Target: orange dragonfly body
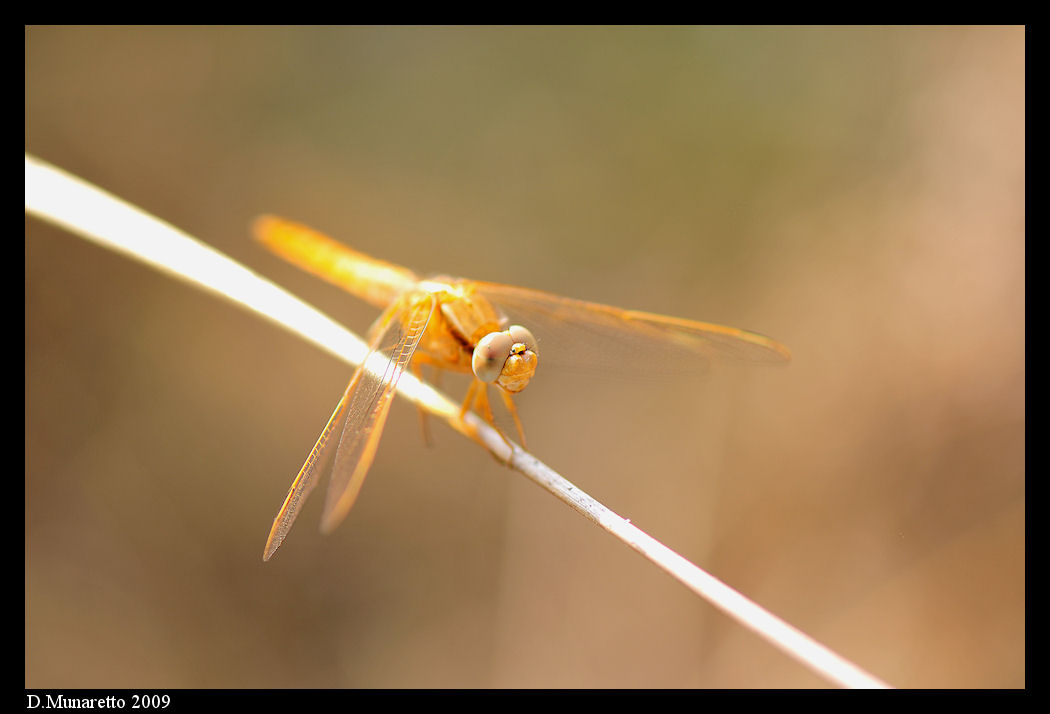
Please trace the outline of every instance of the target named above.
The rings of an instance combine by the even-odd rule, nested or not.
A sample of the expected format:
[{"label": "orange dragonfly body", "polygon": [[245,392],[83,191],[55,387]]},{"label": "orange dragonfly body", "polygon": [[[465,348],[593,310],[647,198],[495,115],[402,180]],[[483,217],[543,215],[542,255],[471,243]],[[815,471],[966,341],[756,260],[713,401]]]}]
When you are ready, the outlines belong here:
[{"label": "orange dragonfly body", "polygon": [[[264,551],[264,560],[268,560],[284,540],[315,480],[333,456],[331,479],[322,518],[322,530],[328,531],[338,525],[353,505],[375,454],[398,381],[407,367],[418,373],[421,365],[474,375],[460,414],[475,406],[486,421],[496,427],[487,394],[488,384],[494,384],[513,418],[521,441],[525,441],[512,397],[527,386],[539,363],[539,343],[527,327],[510,323],[509,314],[559,331],[596,345],[596,352],[623,344],[652,346],[650,353],[658,363],[664,353],[678,352],[700,367],[712,358],[765,363],[784,363],[791,357],[786,347],[765,336],[738,329],[575,300],[524,288],[440,276],[423,281],[408,269],[363,255],[305,226],[274,217],[262,217],[254,225],[256,237],[277,255],[343,288],[383,310],[367,335],[371,351],[387,356],[386,369],[381,373],[359,366],[293,484],[273,523]],[[548,345],[557,353],[557,340]],[[338,446],[332,449],[338,431]]]}]

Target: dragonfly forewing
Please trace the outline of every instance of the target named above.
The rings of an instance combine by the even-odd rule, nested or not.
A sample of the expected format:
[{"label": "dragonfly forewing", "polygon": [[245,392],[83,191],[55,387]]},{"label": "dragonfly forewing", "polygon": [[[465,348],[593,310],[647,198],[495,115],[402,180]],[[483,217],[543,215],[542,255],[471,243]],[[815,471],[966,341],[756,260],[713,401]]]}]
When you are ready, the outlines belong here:
[{"label": "dragonfly forewing", "polygon": [[[512,320],[519,320],[539,336],[545,358],[553,358],[563,367],[574,360],[579,361],[594,359],[616,364],[626,373],[638,368],[661,370],[661,357],[671,350],[695,361],[692,370],[712,361],[782,364],[790,361],[790,351],[779,342],[758,333],[711,323],[701,322],[593,303],[520,287],[479,281],[474,283],[479,293],[504,310]],[[572,352],[573,358],[558,355],[559,348]]]},{"label": "dragonfly forewing", "polygon": [[428,293],[410,298],[411,304],[405,306],[402,314],[393,314],[385,327],[381,325],[376,339],[374,351],[388,352],[389,358],[381,375],[367,368],[368,359],[355,374],[349,393],[346,420],[337,449],[320,529],[327,533],[343,520],[355,501],[374,458],[400,377],[408,367],[426,329],[436,304],[436,298]]},{"label": "dragonfly forewing", "polygon": [[[269,560],[288,534],[304,501],[316,483],[316,478],[330,462],[335,433],[340,433],[322,520],[322,530],[331,530],[344,518],[352,506],[374,457],[399,379],[410,362],[433,312],[436,301],[430,294],[418,298],[403,315],[399,314],[402,304],[396,303],[386,310],[378,322],[368,356],[356,370],[341,399],[292,485],[286,498],[273,523],[264,551],[264,560]],[[367,366],[374,355],[388,352],[389,356],[382,372],[378,374]]]}]

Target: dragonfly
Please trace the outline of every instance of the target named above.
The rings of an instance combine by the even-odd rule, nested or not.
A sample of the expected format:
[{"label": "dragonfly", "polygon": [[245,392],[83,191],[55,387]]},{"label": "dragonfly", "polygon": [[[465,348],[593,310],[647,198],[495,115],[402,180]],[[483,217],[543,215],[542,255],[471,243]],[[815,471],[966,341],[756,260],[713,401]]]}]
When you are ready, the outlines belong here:
[{"label": "dragonfly", "polygon": [[[657,368],[675,354],[699,370],[715,359],[773,364],[788,362],[791,352],[781,343],[758,333],[720,325],[619,308],[508,285],[441,276],[422,279],[407,268],[365,255],[299,223],[273,216],[262,216],[253,223],[255,238],[276,255],[376,306],[382,311],[367,333],[370,359],[377,352],[385,357],[385,370],[367,369],[368,358],[356,369],[331,416],[293,482],[275,518],[264,549],[263,561],[270,559],[287,536],[305,500],[325,469],[331,474],[320,526],[327,533],[343,520],[355,502],[374,459],[399,379],[408,368],[418,375],[423,366],[469,375],[472,380],[460,410],[461,419],[472,407],[510,444],[495,420],[488,395],[490,386],[496,389],[513,422],[522,445],[525,437],[513,398],[531,382],[540,361],[539,342],[525,323],[544,326],[558,337],[545,338],[544,355],[577,341],[587,343],[586,349],[573,346],[572,354],[587,354],[586,362],[611,353],[619,361],[626,348],[640,349]],[[511,314],[522,321],[511,323]]]}]

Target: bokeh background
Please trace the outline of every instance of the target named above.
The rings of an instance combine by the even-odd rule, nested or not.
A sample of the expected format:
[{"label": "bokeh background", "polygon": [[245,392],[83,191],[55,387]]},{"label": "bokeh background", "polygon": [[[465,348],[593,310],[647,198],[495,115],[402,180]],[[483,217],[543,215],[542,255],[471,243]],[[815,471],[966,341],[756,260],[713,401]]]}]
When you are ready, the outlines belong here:
[{"label": "bokeh background", "polygon": [[[375,311],[260,250],[248,233],[253,217],[272,212],[313,225],[369,253],[419,269],[519,284],[603,302],[755,329],[788,343],[795,357],[788,368],[728,367],[674,380],[546,372],[519,399],[531,450],[582,488],[712,573],[879,677],[901,687],[1025,687],[1025,30],[1021,28],[246,28],[26,27],[26,150],[131,201],[267,275],[360,332]],[[254,316],[34,219],[25,220],[25,681],[27,687],[823,687],[826,683],[708,605],[609,536],[439,423],[427,448],[411,405],[397,401],[373,470],[349,519],[330,537],[317,532],[321,498],[316,494],[273,562],[259,558],[274,512],[349,378],[349,368]]]}]

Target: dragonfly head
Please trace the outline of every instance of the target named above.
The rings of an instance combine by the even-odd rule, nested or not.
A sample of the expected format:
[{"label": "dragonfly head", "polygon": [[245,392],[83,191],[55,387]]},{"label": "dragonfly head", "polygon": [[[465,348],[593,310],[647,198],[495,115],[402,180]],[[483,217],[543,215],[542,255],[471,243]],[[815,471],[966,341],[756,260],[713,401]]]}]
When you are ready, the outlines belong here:
[{"label": "dragonfly head", "polygon": [[522,391],[534,375],[538,359],[538,345],[530,331],[519,325],[513,325],[504,331],[490,333],[480,340],[474,350],[472,358],[472,369],[478,379],[487,383],[495,383],[511,394]]}]

